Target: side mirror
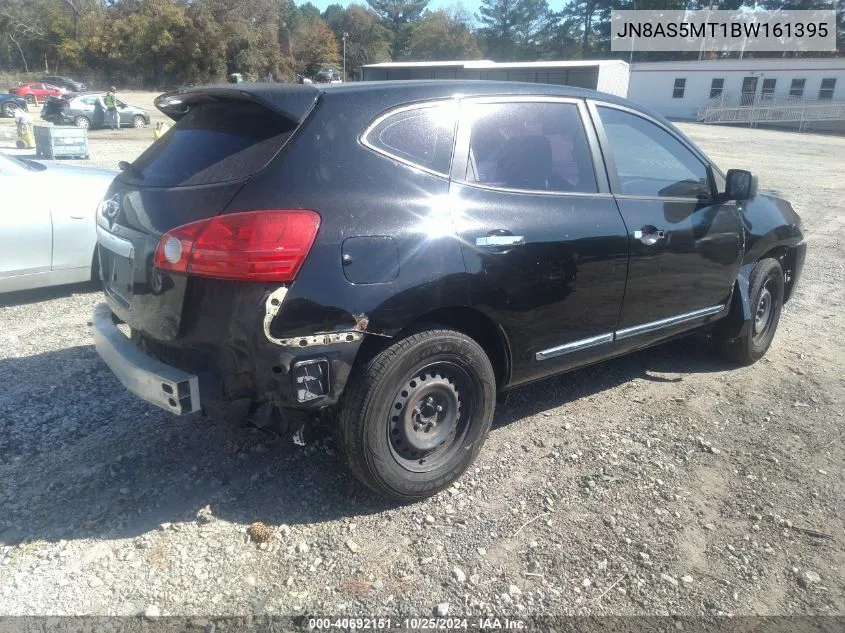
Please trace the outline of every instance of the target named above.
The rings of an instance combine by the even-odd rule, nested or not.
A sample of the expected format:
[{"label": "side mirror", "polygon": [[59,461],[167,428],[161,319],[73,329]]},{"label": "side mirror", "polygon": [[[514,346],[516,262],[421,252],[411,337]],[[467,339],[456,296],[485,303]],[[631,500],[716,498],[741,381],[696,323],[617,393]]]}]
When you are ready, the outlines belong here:
[{"label": "side mirror", "polygon": [[729,169],[726,175],[726,181],[725,200],[736,200],[740,201],[750,199],[756,196],[758,187],[758,178],[749,171],[738,169]]}]

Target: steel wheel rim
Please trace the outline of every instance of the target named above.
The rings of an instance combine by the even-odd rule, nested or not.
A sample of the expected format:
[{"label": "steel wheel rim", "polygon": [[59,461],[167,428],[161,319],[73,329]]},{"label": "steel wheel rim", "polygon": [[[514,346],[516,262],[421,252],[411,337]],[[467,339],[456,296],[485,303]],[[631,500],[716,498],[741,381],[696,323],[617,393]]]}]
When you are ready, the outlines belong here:
[{"label": "steel wheel rim", "polygon": [[756,343],[765,338],[768,334],[771,327],[775,312],[774,301],[774,295],[771,290],[772,279],[769,279],[764,285],[758,300],[754,318],[752,339]]},{"label": "steel wheel rim", "polygon": [[145,121],[140,117],[135,117],[133,120],[133,124],[134,128],[139,129],[140,129],[145,126]]},{"label": "steel wheel rim", "polygon": [[392,401],[387,423],[387,441],[392,455],[397,464],[408,471],[422,473],[434,470],[446,462],[460,448],[467,433],[474,406],[469,373],[454,363],[437,362],[415,371],[408,375],[399,388]]}]

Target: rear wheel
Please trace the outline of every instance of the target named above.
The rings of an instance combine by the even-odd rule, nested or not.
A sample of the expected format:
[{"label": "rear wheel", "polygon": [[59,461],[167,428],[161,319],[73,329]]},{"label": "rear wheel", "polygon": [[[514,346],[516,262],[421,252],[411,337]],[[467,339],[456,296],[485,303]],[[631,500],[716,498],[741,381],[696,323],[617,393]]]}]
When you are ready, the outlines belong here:
[{"label": "rear wheel", "polygon": [[462,333],[445,329],[429,329],[401,339],[372,358],[349,381],[338,421],[340,439],[351,470],[364,484],[383,496],[406,501],[425,498],[447,487],[457,479],[474,460],[488,434],[495,406],[495,375],[489,359],[477,342]]},{"label": "rear wheel", "polygon": [[2,106],[2,115],[5,117],[13,117],[15,113],[19,108],[16,102],[10,101],[6,101]]},{"label": "rear wheel", "polygon": [[722,356],[731,361],[743,365],[751,365],[763,357],[771,344],[778,326],[783,303],[784,291],[784,280],[783,271],[778,261],[770,257],[759,261],[752,271],[749,281],[749,297],[751,309],[751,321],[745,335],[732,339],[717,338],[715,342]]},{"label": "rear wheel", "polygon": [[142,128],[146,126],[146,121],[144,117],[139,115],[135,115],[132,120],[132,124],[134,128],[138,129]]},{"label": "rear wheel", "polygon": [[76,116],[74,121],[75,126],[79,128],[90,128],[90,121],[87,117],[83,116]]}]

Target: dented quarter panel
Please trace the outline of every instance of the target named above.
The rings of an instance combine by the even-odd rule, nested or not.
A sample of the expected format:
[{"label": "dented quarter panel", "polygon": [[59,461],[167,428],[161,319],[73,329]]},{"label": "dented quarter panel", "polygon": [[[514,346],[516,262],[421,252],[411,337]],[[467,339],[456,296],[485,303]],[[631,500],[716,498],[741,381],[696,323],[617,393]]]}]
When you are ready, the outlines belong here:
[{"label": "dented quarter panel", "polygon": [[[226,213],[259,208],[309,208],[322,215],[321,226],[317,238],[295,281],[283,289],[265,287],[254,305],[253,346],[258,399],[271,399],[301,408],[320,408],[334,403],[341,392],[360,345],[367,336],[393,337],[421,315],[442,306],[467,305],[464,268],[459,242],[449,228],[448,211],[442,202],[448,193],[449,179],[407,167],[370,151],[357,142],[358,133],[380,110],[377,104],[350,112],[341,102],[337,106],[327,99],[317,105],[320,115],[303,124],[295,155],[281,155],[270,168],[255,176],[228,205]],[[342,244],[349,237],[391,235],[400,262],[396,279],[383,283],[351,283],[343,273]],[[289,375],[294,363],[320,357],[330,360],[331,395],[312,403],[296,404]],[[249,318],[243,315],[230,315],[248,327]],[[399,168],[403,177],[395,177]]]}]

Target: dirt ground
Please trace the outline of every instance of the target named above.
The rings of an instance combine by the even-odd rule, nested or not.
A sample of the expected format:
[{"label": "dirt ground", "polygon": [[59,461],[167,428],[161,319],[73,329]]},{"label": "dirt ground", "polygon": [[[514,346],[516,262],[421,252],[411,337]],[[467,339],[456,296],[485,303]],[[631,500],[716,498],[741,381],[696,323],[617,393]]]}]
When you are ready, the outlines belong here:
[{"label": "dirt ground", "polygon": [[[845,310],[845,138],[757,129],[680,125],[722,167],[748,168],[760,175],[761,188],[775,190],[795,203],[809,235],[809,256],[796,295],[785,308],[775,343],[761,363],[736,370],[715,359],[704,337],[692,337],[517,390],[497,411],[493,430],[475,466],[451,489],[425,502],[400,507],[375,498],[353,480],[326,439],[298,448],[251,430],[229,430],[196,418],[176,419],[134,398],[119,385],[93,351],[89,319],[100,293],[85,287],[9,295],[0,300],[0,577],[0,614],[403,614],[407,615],[656,614],[845,614]],[[91,131],[92,163],[109,167],[138,154],[153,136],[149,130]],[[274,538],[260,547],[246,537],[246,528],[255,520],[271,526]],[[125,99],[143,107],[153,95],[125,95]]]}]

